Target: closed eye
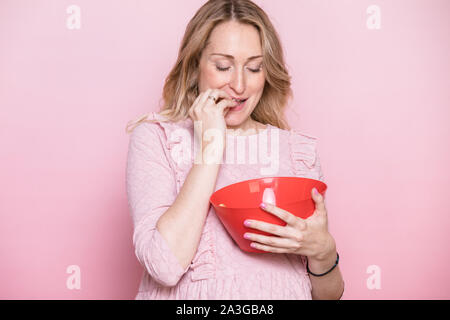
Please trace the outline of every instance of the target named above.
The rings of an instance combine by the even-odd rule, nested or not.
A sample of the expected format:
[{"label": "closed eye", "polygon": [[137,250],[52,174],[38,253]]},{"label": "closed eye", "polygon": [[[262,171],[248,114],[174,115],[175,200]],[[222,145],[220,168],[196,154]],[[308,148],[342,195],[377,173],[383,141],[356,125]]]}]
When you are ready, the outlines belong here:
[{"label": "closed eye", "polygon": [[[217,66],[216,65],[216,69],[219,71],[220,71],[224,72],[229,70],[230,68],[231,67],[225,68],[221,68]],[[261,67],[260,69],[249,69],[251,72],[256,73],[260,72],[261,71]]]}]

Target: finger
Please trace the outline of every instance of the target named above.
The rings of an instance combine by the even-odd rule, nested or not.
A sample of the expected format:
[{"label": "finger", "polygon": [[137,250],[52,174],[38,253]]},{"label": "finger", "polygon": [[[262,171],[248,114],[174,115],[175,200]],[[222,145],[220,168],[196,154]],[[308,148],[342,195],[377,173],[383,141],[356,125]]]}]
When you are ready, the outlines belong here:
[{"label": "finger", "polygon": [[189,108],[188,113],[191,118],[192,118],[194,108],[197,106],[200,100],[203,96],[201,93],[200,95],[198,95],[192,104],[193,105]]},{"label": "finger", "polygon": [[307,225],[306,221],[299,217],[297,217],[297,219],[296,224],[299,230],[301,231],[305,231],[307,229]]},{"label": "finger", "polygon": [[299,242],[294,240],[290,238],[286,238],[274,236],[269,236],[253,233],[248,233],[248,232],[244,234],[244,238],[248,240],[254,241],[271,246],[281,248],[295,249],[299,248]]},{"label": "finger", "polygon": [[231,96],[226,92],[222,90],[216,89],[212,89],[212,90],[209,95],[210,96],[215,98],[216,99],[211,99],[211,98],[207,101],[206,105],[211,106],[215,106],[219,100],[225,99],[232,100]]},{"label": "finger", "polygon": [[204,104],[208,98],[211,94],[213,89],[208,89],[204,92],[203,92],[202,96],[199,102],[200,105]]},{"label": "finger", "polygon": [[276,206],[272,204],[263,202],[260,207],[265,211],[270,213],[276,216],[287,223],[289,225],[295,225],[297,222],[298,217],[297,217],[291,213]]},{"label": "finger", "polygon": [[252,242],[250,245],[254,248],[260,250],[273,253],[291,253],[292,249],[283,248],[275,247],[270,246],[262,244],[256,242]]},{"label": "finger", "polygon": [[212,102],[212,99],[208,97],[212,96],[213,89],[209,88],[211,89],[207,89],[204,93],[203,91],[202,96],[195,107],[195,111],[200,114],[202,111],[205,105],[207,105],[210,99]]},{"label": "finger", "polygon": [[212,90],[213,89],[207,89],[206,91],[201,93],[199,97],[201,97],[200,98],[197,103],[192,109],[194,113],[198,115],[201,111],[203,106],[208,98]]},{"label": "finger", "polygon": [[316,188],[313,188],[311,192],[312,196],[313,201],[314,199],[316,210],[322,212],[322,213],[326,213],[326,209],[325,205],[324,198],[317,190]]},{"label": "finger", "polygon": [[227,99],[232,100],[232,96],[225,91],[223,90],[217,89],[218,97],[217,95],[218,101],[217,99],[216,103],[220,102],[221,99]]},{"label": "finger", "polygon": [[226,108],[230,108],[236,106],[237,102],[227,99],[225,99],[223,100],[217,104],[217,108],[221,109],[222,111],[226,109]]},{"label": "finger", "polygon": [[247,227],[252,229],[256,229],[262,231],[275,235],[286,238],[290,238],[289,230],[284,226],[282,226],[262,221],[252,220],[245,220],[244,225]]},{"label": "finger", "polygon": [[198,95],[194,101],[193,106],[198,104],[203,97],[205,95],[202,93]]}]

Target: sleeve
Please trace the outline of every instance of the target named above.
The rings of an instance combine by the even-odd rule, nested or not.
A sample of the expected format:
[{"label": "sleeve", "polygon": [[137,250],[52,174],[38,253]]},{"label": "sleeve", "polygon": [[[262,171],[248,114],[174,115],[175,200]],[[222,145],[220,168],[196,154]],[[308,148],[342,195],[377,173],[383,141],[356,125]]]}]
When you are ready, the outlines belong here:
[{"label": "sleeve", "polygon": [[320,159],[319,154],[317,148],[316,148],[315,152],[316,156],[315,165],[318,176],[318,180],[325,183],[325,177],[323,173]]},{"label": "sleeve", "polygon": [[168,244],[155,226],[160,217],[173,203],[176,197],[176,183],[173,170],[169,164],[159,132],[161,129],[158,124],[151,124],[143,123],[135,128],[130,136],[126,173],[126,183],[128,202],[133,222],[133,242],[137,259],[153,279],[163,286],[175,286],[189,267],[184,270],[176,257],[169,248]]},{"label": "sleeve", "polygon": [[317,150],[318,138],[302,133],[295,129],[290,131],[290,136],[289,138],[291,150],[291,156],[293,172],[295,176],[310,178],[324,182],[325,178],[322,169],[319,155]]}]

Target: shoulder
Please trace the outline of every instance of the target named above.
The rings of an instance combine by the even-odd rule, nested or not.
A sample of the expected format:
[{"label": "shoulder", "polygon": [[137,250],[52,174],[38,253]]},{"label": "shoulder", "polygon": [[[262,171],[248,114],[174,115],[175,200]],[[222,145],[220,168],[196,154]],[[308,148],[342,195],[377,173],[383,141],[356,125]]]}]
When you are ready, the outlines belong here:
[{"label": "shoulder", "polygon": [[278,131],[282,137],[288,139],[292,142],[316,143],[318,139],[317,137],[306,133],[298,129],[294,128],[287,130],[289,129],[282,129],[278,127],[270,125],[271,129],[273,129],[278,130]]},{"label": "shoulder", "polygon": [[294,141],[304,142],[305,143],[316,144],[318,140],[318,137],[311,135],[297,129],[294,128],[288,131],[289,135],[289,138]]},{"label": "shoulder", "polygon": [[154,133],[163,131],[163,122],[167,120],[162,116],[154,112],[149,112],[140,118],[134,126],[132,133],[136,136],[139,136],[147,134],[151,132]]},{"label": "shoulder", "polygon": [[143,121],[137,124],[133,129],[131,136],[132,139],[148,139],[152,138],[152,140],[158,139],[165,141],[170,137],[172,132],[178,129],[185,127],[183,122],[175,122],[168,120],[168,118],[159,114],[155,112],[149,112],[146,116]]},{"label": "shoulder", "polygon": [[147,116],[146,120],[138,124],[134,129],[131,136],[131,142],[136,141],[141,142],[146,145],[147,148],[153,148],[158,149],[163,148],[167,154],[170,154],[171,150],[179,146],[184,150],[188,150],[193,140],[193,125],[192,120],[188,119],[175,122],[162,115],[158,114],[154,112],[150,112]]},{"label": "shoulder", "polygon": [[163,140],[162,130],[157,123],[141,122],[134,127],[131,133],[129,138],[130,144],[135,146],[144,147],[147,149],[152,149],[158,146],[164,145]]}]

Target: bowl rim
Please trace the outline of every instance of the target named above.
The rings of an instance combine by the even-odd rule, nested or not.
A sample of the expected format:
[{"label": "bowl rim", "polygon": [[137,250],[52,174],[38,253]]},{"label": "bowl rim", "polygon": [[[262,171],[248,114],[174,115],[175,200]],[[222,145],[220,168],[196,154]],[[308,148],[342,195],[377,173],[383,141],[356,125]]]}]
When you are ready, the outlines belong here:
[{"label": "bowl rim", "polygon": [[[245,180],[228,185],[217,190],[210,196],[210,202],[215,208],[215,206],[219,206],[219,204],[216,205],[211,199],[216,193],[225,189],[233,186],[239,184],[254,181],[265,179],[276,178],[293,178],[297,179],[297,178],[317,181],[323,184],[324,186],[323,191],[317,190],[320,192],[319,193],[323,194],[328,189],[328,185],[324,182],[316,179],[302,177],[282,176],[279,176],[275,177],[265,177],[246,180]],[[295,204],[310,200],[314,200],[310,197],[302,200],[297,200],[292,202],[282,203],[277,203],[276,206],[282,208],[279,206],[286,206]],[[223,208],[232,209],[255,209],[260,207],[237,207],[223,206]]]}]

